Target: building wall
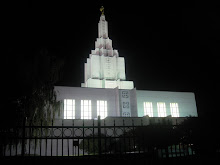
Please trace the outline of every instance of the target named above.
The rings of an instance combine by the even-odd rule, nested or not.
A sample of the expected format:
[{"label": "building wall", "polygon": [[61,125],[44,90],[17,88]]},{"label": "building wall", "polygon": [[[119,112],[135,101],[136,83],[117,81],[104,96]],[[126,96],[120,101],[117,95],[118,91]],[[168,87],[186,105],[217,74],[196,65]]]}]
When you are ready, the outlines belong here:
[{"label": "building wall", "polygon": [[152,102],[153,104],[153,115],[154,117],[158,117],[157,104],[157,102],[165,102],[167,115],[171,115],[170,108],[170,103],[178,103],[178,104],[180,115],[179,117],[193,116],[197,117],[198,116],[197,111],[195,98],[194,93],[186,92],[175,92],[157,91],[153,91],[137,90],[136,92],[137,98],[137,102],[138,108],[137,106],[138,112],[138,117],[142,117],[144,114],[144,107],[143,103],[146,102]]},{"label": "building wall", "polygon": [[[136,90],[135,88],[131,90],[127,89],[122,89],[114,88],[116,89],[104,88],[90,88],[72,87],[68,87],[56,86],[55,89],[57,93],[57,100],[71,99],[75,99],[75,113],[76,119],[81,119],[81,100],[91,100],[92,112],[92,118],[97,118],[97,100],[103,100],[107,101],[108,117],[122,117],[126,115],[130,117],[141,117],[145,116],[144,111],[144,102],[152,102],[153,108],[153,117],[158,117],[157,102],[164,102],[166,106],[166,116],[171,116],[170,107],[170,103],[178,103],[179,111],[179,117],[184,117],[191,116],[198,117],[197,111],[194,93],[186,92],[174,92],[156,91]],[[61,113],[60,118],[61,120],[63,117],[63,113]]]},{"label": "building wall", "polygon": [[[118,89],[114,89],[94,88],[89,88],[69,87],[65,87],[57,86],[56,85],[55,90],[57,94],[57,100],[61,100],[62,101],[65,99],[74,99],[75,101],[75,109],[76,119],[80,119],[81,115],[81,100],[91,100],[92,112],[92,118],[97,118],[97,100],[106,100],[107,102],[108,116],[119,116],[120,112],[119,111],[119,102],[118,104],[119,99],[118,94],[119,94]],[[61,117],[56,116],[59,118],[62,118],[63,116],[63,111],[60,116]]]}]

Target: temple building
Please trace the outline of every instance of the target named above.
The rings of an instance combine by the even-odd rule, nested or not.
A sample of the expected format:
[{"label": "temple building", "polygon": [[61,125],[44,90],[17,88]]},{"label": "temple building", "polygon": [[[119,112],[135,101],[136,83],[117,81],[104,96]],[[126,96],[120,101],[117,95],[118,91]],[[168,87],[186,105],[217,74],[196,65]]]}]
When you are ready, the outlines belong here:
[{"label": "temple building", "polygon": [[98,37],[95,43],[95,50],[92,50],[91,53],[87,59],[87,63],[85,63],[85,83],[80,84],[82,87],[97,88],[114,88],[118,87],[120,89],[133,89],[134,87],[133,81],[126,81],[125,68],[125,62],[124,57],[119,57],[119,54],[117,50],[113,49],[112,45],[112,41],[108,36],[108,24],[105,18],[105,14],[101,14],[100,20],[98,24]]},{"label": "temple building", "polygon": [[107,117],[141,117],[145,116],[152,117],[166,117],[168,116],[177,118],[191,116],[198,117],[194,93],[188,92],[151,91],[145,90],[137,90],[134,86],[133,81],[126,80],[125,63],[124,57],[120,57],[118,50],[113,49],[112,41],[108,36],[108,22],[107,22],[102,8],[102,13],[98,25],[98,37],[95,43],[95,49],[91,51],[84,66],[84,81],[80,87],[54,86],[57,93],[57,99],[63,102],[60,119],[94,119],[100,116],[102,120]]}]

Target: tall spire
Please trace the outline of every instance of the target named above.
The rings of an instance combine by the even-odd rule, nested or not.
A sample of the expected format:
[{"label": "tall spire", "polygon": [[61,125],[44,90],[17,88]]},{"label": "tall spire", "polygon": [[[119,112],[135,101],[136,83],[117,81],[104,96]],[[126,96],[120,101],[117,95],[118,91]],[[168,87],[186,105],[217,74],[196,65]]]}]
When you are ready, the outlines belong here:
[{"label": "tall spire", "polygon": [[84,83],[81,84],[82,87],[97,88],[116,88],[116,87],[120,89],[133,89],[134,87],[133,81],[126,81],[125,68],[125,62],[124,57],[119,57],[118,51],[112,48],[112,41],[108,36],[108,23],[105,18],[104,12],[104,8],[103,5],[100,9],[101,13],[100,19],[98,25],[98,37],[95,43],[95,50],[92,50],[90,55],[85,64],[85,79]]},{"label": "tall spire", "polygon": [[107,39],[108,37],[108,24],[106,20],[105,21],[104,8],[105,7],[101,6],[100,10],[102,14],[101,14],[99,23],[98,24],[98,37],[101,38]]}]

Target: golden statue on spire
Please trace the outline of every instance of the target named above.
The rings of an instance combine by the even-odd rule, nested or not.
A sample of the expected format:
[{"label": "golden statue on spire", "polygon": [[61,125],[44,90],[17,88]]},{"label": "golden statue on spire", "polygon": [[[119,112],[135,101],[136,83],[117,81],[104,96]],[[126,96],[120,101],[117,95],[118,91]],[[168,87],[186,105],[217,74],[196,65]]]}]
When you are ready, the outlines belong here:
[{"label": "golden statue on spire", "polygon": [[100,10],[102,14],[103,16],[104,14],[104,8],[105,7],[101,6]]}]

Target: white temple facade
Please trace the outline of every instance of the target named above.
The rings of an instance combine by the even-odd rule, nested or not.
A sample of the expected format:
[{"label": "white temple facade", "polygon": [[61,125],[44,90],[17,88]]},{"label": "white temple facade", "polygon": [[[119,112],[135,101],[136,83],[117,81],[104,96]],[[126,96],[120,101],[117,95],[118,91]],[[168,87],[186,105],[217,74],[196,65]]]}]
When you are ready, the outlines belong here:
[{"label": "white temple facade", "polygon": [[116,88],[116,87],[120,89],[133,89],[134,85],[133,81],[126,81],[125,68],[125,62],[124,57],[119,57],[119,55],[118,50],[113,49],[112,45],[112,41],[108,36],[108,23],[105,18],[105,14],[101,14],[100,20],[98,24],[98,37],[95,43],[95,50],[92,50],[90,55],[86,62],[84,67],[85,71],[84,76],[84,83],[81,84],[81,87],[98,88]]},{"label": "white temple facade", "polygon": [[119,57],[119,54],[117,50],[113,49],[112,45],[112,41],[108,36],[108,24],[103,13],[101,14],[98,26],[98,37],[95,43],[95,50],[92,50],[85,64],[85,68],[84,83],[79,87],[55,86],[55,90],[57,95],[57,100],[62,102],[61,112],[57,119],[95,119],[99,116],[103,119],[110,117],[110,118],[117,117],[128,117],[137,118],[141,117],[158,118],[164,117],[179,118],[190,116],[198,117],[195,96],[193,92],[180,92],[160,91],[138,90],[134,87],[133,81],[126,81],[125,66],[125,61],[124,57]]}]

